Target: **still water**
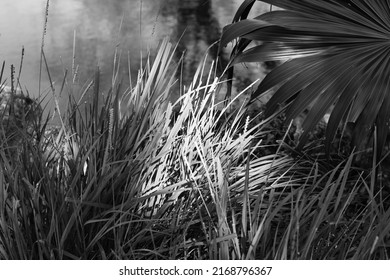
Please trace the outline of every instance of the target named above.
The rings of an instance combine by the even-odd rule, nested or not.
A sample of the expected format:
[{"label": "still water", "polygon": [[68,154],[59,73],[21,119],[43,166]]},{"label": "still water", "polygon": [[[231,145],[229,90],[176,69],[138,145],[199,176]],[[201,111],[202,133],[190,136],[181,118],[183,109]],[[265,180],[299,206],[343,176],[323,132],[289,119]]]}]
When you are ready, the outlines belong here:
[{"label": "still water", "polygon": [[[223,26],[230,23],[242,0],[117,0],[113,1],[101,0],[50,0],[47,28],[44,38],[43,33],[46,0],[1,0],[0,19],[0,61],[6,61],[4,77],[9,82],[11,65],[15,65],[17,77],[19,71],[22,51],[24,47],[24,52],[20,83],[33,96],[48,92],[49,82],[47,71],[43,70],[39,88],[40,66],[40,51],[42,42],[52,81],[56,84],[56,92],[62,82],[65,71],[77,67],[77,82],[81,86],[91,78],[97,65],[101,68],[103,88],[108,88],[111,82],[115,47],[122,53],[121,75],[129,78],[128,57],[131,63],[130,75],[134,77],[139,67],[141,56],[145,58],[148,50],[155,50],[162,37],[169,36],[175,43],[182,35],[180,51],[187,49],[188,67],[199,61],[211,44],[218,40]],[[269,5],[261,4],[256,6],[255,14],[267,11]],[[75,65],[71,65],[75,54]]]}]

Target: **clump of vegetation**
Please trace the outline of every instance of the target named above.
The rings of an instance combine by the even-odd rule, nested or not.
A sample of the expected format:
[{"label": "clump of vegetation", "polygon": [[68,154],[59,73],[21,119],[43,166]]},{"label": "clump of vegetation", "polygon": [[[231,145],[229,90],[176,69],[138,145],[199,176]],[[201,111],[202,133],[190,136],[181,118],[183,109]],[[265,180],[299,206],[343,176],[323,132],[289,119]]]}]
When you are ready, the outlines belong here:
[{"label": "clump of vegetation", "polygon": [[[41,134],[47,122],[42,123],[38,130],[42,136],[33,142],[25,137],[17,158],[9,160],[1,148],[0,201],[0,258],[7,259],[300,259],[387,258],[389,214],[386,197],[366,179],[365,174],[353,168],[351,162],[353,155],[335,166],[329,167],[326,162],[304,157],[296,159],[284,152],[280,144],[273,154],[268,146],[276,141],[267,137],[271,132],[265,120],[254,124],[243,107],[227,114],[228,106],[219,111],[214,101],[222,81],[198,68],[193,82],[176,103],[171,104],[167,98],[176,78],[171,66],[174,49],[166,39],[162,43],[154,61],[149,61],[139,73],[139,78],[136,85],[122,93],[119,84],[114,84],[101,105],[96,101],[99,94],[98,71],[89,92],[95,101],[88,105],[70,98],[67,112],[62,114],[62,123],[55,134]],[[201,78],[208,75],[209,79],[204,85]]]},{"label": "clump of vegetation", "polygon": [[101,102],[98,69],[93,80],[80,96],[91,96],[89,104],[74,99],[71,92],[66,111],[56,110],[60,115],[60,126],[48,127],[47,118],[40,116],[33,137],[22,137],[18,147],[19,153],[11,159],[7,154],[6,143],[0,147],[0,259],[388,259],[390,214],[388,188],[376,179],[376,167],[358,168],[352,163],[356,153],[330,160],[310,151],[321,142],[311,142],[299,153],[286,145],[288,134],[282,133],[278,119],[253,116],[243,106],[232,108],[233,100],[228,104],[216,103],[216,96],[222,94],[223,79],[214,75],[213,67],[206,74],[204,65],[199,65],[191,84],[181,89],[182,96],[172,104],[168,99],[171,92],[177,89],[175,69],[180,69],[173,59],[175,48],[166,38],[161,44],[154,59],[148,60],[134,85],[124,91],[116,78]]}]

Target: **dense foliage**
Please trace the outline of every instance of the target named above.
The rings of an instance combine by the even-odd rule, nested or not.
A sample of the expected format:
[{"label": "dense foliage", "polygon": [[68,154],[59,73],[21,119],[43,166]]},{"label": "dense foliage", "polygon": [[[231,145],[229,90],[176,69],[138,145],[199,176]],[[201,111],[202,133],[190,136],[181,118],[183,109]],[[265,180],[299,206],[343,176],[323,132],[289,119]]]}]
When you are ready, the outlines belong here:
[{"label": "dense foliage", "polygon": [[[113,73],[113,84],[101,101],[100,74],[96,69],[95,78],[80,92],[73,92],[72,82],[64,78],[62,90],[69,92],[68,106],[65,111],[58,107],[54,113],[59,117],[59,125],[50,127],[48,119],[40,109],[34,126],[19,125],[21,138],[17,143],[6,141],[8,135],[1,133],[0,158],[0,259],[272,259],[389,259],[389,241],[390,219],[388,173],[376,168],[375,164],[357,167],[354,163],[356,152],[332,155],[331,159],[323,156],[320,139],[312,138],[300,153],[288,145],[291,141],[289,133],[284,133],[281,118],[265,118],[261,111],[254,115],[247,110],[244,103],[234,108],[235,100],[248,91],[251,85],[227,104],[215,100],[224,92],[226,81],[216,75],[212,65],[207,72],[204,64],[199,65],[190,85],[182,87],[175,72],[182,67],[174,60],[175,47],[166,38],[161,44],[154,59],[149,58],[141,69],[136,83],[122,90],[117,73]],[[182,97],[172,103],[168,96],[179,88]],[[78,101],[73,96],[81,96]]]}]

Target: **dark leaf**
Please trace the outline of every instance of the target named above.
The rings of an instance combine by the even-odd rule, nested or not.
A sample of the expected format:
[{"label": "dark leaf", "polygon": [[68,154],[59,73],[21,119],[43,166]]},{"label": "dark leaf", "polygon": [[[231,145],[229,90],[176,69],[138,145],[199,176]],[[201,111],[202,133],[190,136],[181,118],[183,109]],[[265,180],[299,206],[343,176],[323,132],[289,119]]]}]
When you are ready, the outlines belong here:
[{"label": "dark leaf", "polygon": [[[260,20],[247,19],[242,21],[228,25],[227,26],[223,28],[223,33],[221,37],[220,45],[223,47],[233,40],[243,36],[254,31],[259,30],[259,32],[264,32],[260,29],[267,27],[271,27],[274,25]],[[274,27],[280,30],[282,28],[280,27],[276,26]],[[272,32],[272,29],[269,31]]]},{"label": "dark leaf", "polygon": [[256,1],[257,0],[245,0],[240,6],[235,15],[233,19],[233,22],[237,22],[241,20],[246,19],[253,5]]}]

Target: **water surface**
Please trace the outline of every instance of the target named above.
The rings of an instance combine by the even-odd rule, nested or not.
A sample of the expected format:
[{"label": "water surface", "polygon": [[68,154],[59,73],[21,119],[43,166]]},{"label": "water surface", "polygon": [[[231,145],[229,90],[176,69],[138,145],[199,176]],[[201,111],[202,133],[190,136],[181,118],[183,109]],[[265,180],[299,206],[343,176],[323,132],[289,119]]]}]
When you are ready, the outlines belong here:
[{"label": "water surface", "polygon": [[[92,76],[95,68],[98,64],[102,72],[102,89],[110,87],[112,79],[114,53],[116,46],[122,55],[120,73],[126,82],[129,76],[136,76],[139,66],[141,56],[146,58],[148,50],[155,50],[162,38],[168,35],[174,42],[182,37],[179,52],[186,51],[187,63],[186,73],[190,73],[212,43],[218,40],[222,27],[231,22],[233,16],[242,1],[236,0],[119,0],[112,1],[100,0],[51,0],[46,33],[42,42],[46,0],[2,0],[2,7],[0,11],[0,61],[6,61],[5,76],[9,82],[11,64],[15,66],[17,77],[19,72],[22,49],[24,47],[23,64],[20,79],[21,84],[33,96],[48,92],[49,78],[45,69],[40,73],[41,46],[44,42],[44,51],[50,72],[51,79],[56,85],[56,92],[58,93],[66,70],[68,71],[67,82],[73,82],[72,71],[77,73],[75,83],[83,86]],[[262,5],[257,5],[257,12],[263,12],[269,7]],[[131,61],[131,71],[129,72],[127,61]]]}]

